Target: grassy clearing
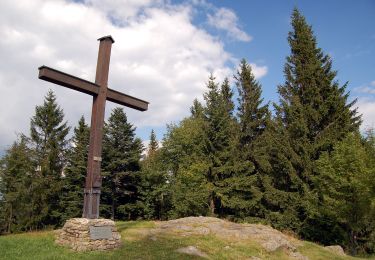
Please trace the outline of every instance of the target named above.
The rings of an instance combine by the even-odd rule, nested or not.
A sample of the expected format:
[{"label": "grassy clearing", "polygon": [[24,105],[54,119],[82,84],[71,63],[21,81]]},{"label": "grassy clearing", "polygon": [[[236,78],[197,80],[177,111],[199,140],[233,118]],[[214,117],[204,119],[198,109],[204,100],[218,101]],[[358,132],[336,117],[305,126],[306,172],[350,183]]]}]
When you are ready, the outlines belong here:
[{"label": "grassy clearing", "polygon": [[[154,227],[154,223],[149,221],[133,221],[131,222],[118,222],[117,225],[123,239],[123,246],[119,249],[109,252],[95,252],[77,253],[61,247],[54,244],[54,234],[50,231],[29,233],[5,236],[0,237],[0,259],[109,259],[199,259],[199,257],[182,254],[174,251],[179,248],[189,246],[194,246],[203,252],[209,255],[210,259],[248,259],[252,256],[256,256],[262,259],[279,260],[290,259],[282,249],[269,254],[257,244],[249,242],[237,242],[219,239],[213,236],[188,236],[184,237],[171,235],[167,236],[162,234],[150,238],[147,233],[147,229]],[[317,259],[347,260],[360,258],[344,257],[339,257],[315,244],[304,242],[304,245],[298,249],[302,254],[307,256],[312,260]]]}]

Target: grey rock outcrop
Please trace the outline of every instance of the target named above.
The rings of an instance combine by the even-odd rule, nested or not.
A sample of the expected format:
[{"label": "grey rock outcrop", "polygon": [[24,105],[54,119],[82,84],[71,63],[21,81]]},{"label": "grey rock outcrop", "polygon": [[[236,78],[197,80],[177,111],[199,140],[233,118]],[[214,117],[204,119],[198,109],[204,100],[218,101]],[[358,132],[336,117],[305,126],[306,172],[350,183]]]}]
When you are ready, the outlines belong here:
[{"label": "grey rock outcrop", "polygon": [[343,249],[340,245],[334,245],[330,246],[325,246],[324,248],[339,255],[344,256],[346,255]]},{"label": "grey rock outcrop", "polygon": [[258,243],[268,252],[272,252],[280,249],[285,250],[290,257],[299,260],[307,260],[308,258],[300,253],[297,249],[300,245],[302,245],[300,241],[294,238],[288,236],[268,226],[257,224],[239,224],[211,217],[187,217],[184,218],[157,223],[157,227],[151,231],[153,235],[160,233],[171,233],[183,236],[196,235],[207,235],[209,234],[214,235],[220,238],[236,240],[251,240]]}]

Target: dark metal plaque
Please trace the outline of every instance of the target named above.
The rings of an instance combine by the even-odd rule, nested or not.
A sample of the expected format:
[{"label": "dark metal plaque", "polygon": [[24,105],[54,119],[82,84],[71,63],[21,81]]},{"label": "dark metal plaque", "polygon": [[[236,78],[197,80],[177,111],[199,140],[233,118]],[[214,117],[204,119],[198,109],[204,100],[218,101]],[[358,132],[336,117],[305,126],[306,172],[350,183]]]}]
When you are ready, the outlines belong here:
[{"label": "dark metal plaque", "polygon": [[90,231],[90,238],[93,239],[108,239],[112,238],[112,231],[111,227],[107,226],[98,227],[94,226],[91,226],[89,227]]}]

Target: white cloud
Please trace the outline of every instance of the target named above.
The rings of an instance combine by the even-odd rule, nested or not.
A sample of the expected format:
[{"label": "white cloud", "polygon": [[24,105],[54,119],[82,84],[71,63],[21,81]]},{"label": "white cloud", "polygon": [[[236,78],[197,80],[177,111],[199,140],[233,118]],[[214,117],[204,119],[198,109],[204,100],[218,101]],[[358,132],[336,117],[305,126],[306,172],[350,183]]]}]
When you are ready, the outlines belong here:
[{"label": "white cloud", "polygon": [[361,130],[363,131],[369,128],[374,128],[375,126],[375,99],[365,98],[359,98],[357,104],[359,113],[362,114],[362,118],[363,122],[361,126]]},{"label": "white cloud", "polygon": [[268,71],[268,67],[266,66],[260,66],[254,63],[250,63],[251,68],[255,78],[258,79],[266,75]]},{"label": "white cloud", "polygon": [[360,128],[362,132],[367,129],[370,128],[374,128],[375,126],[375,95],[374,97],[375,91],[375,81],[371,81],[371,82],[364,84],[361,86],[354,88],[354,92],[358,93],[358,102],[355,104],[357,105],[359,114],[362,114],[362,118],[363,122]]},{"label": "white cloud", "polygon": [[366,86],[362,86],[364,87],[357,88],[356,91],[361,92],[359,93],[371,94],[375,94],[375,88]]},{"label": "white cloud", "polygon": [[143,10],[148,7],[161,5],[164,2],[161,0],[126,0],[128,1],[120,0],[84,0],[85,4],[93,7],[96,9],[100,10],[110,19],[118,25],[125,25],[132,19],[136,18],[139,13]]},{"label": "white cloud", "polygon": [[225,8],[218,8],[213,15],[208,14],[208,23],[212,26],[218,29],[226,31],[230,37],[237,40],[242,41],[248,42],[252,40],[252,37],[245,32],[240,29],[238,25],[238,19],[236,15],[232,10]]},{"label": "white cloud", "polygon": [[363,85],[354,89],[356,92],[366,94],[375,94],[375,81],[373,81],[371,82]]},{"label": "white cloud", "polygon": [[[268,67],[265,65],[258,65],[255,63],[249,63],[252,72],[255,78],[256,79],[258,80],[259,79],[266,75],[268,72]],[[235,73],[237,73],[238,69],[240,68],[240,64],[241,60],[237,59],[234,59],[233,61],[236,65]],[[231,81],[231,79],[230,78],[230,83],[233,84],[235,84],[235,81]],[[231,77],[232,79],[234,78],[232,77]]]},{"label": "white cloud", "polygon": [[[88,123],[90,120],[92,97],[37,79],[38,66],[46,65],[91,81],[94,80],[98,47],[97,38],[111,34],[116,41],[112,48],[109,82],[109,87],[151,102],[148,111],[142,113],[131,109],[125,108],[129,121],[139,128],[162,126],[169,122],[178,120],[189,113],[189,108],[194,98],[202,96],[208,76],[212,71],[219,81],[226,76],[232,77],[232,68],[227,64],[233,64],[234,59],[231,54],[225,51],[223,43],[218,39],[192,23],[192,4],[173,5],[168,2],[147,0],[137,1],[111,1],[87,0],[84,4],[60,0],[49,1],[43,0],[0,1],[0,56],[3,61],[0,66],[0,151],[15,139],[15,132],[29,133],[29,121],[34,112],[36,106],[41,104],[49,87],[54,91],[69,123],[74,127],[83,113]],[[266,73],[267,67],[258,67],[254,64],[254,72],[260,77]],[[223,14],[227,24],[237,21],[237,17]],[[249,36],[238,29],[234,22],[239,38],[250,40]],[[106,118],[115,105],[107,102]]]}]

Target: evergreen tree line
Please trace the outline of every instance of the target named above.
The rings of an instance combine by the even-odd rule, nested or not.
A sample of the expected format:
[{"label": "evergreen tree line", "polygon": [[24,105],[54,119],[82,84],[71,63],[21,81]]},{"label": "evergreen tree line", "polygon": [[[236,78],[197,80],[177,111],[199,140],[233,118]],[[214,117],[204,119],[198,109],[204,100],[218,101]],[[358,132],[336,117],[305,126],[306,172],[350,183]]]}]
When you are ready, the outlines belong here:
[{"label": "evergreen tree line", "polygon": [[[22,134],[6,152],[5,156],[1,159],[0,178],[0,204],[1,208],[0,217],[0,233],[8,233],[35,230],[60,226],[69,218],[82,216],[83,200],[83,191],[87,170],[87,162],[89,139],[89,128],[82,116],[79,121],[72,138],[67,138],[70,129],[64,121],[63,110],[57,105],[56,98],[53,92],[49,91],[46,96],[43,105],[35,107],[35,115],[31,118],[30,131],[30,137]],[[104,127],[102,172],[103,182],[100,213],[102,217],[121,219],[133,219],[141,216],[138,208],[140,177],[140,161],[143,147],[140,139],[135,137],[135,127],[128,122],[126,115],[121,108],[114,108],[108,121]]]},{"label": "evergreen tree line", "polygon": [[[208,80],[202,103],[194,99],[190,115],[177,124],[170,124],[160,146],[152,130],[145,158],[141,160],[143,148],[141,140],[135,137],[135,127],[127,121],[126,115],[120,107],[114,109],[104,127],[102,173],[103,181],[100,216],[115,219],[169,219],[188,216],[215,216],[241,222],[257,222],[269,224],[279,229],[292,231],[300,237],[326,245],[335,244],[343,245],[351,254],[375,252],[375,133],[371,130],[362,136],[359,131],[361,120],[346,90],[347,84],[340,85],[336,79],[336,72],[332,68],[332,59],[319,48],[311,27],[296,9],[292,15],[292,30],[287,37],[291,50],[284,67],[285,82],[277,88],[280,99],[277,104],[266,104],[262,98],[262,86],[255,78],[250,65],[243,59],[234,78],[235,88],[231,87],[228,78],[220,83],[211,75]],[[69,129],[62,110],[57,104],[55,95],[49,91],[42,106],[37,106],[30,125],[30,136],[20,135],[1,160],[0,179],[0,233],[18,232],[60,226],[70,217],[81,217],[82,211],[84,181],[86,173],[89,129],[83,117],[75,128],[72,139],[68,140]]]},{"label": "evergreen tree line", "polygon": [[361,119],[355,107],[355,101],[349,101],[349,94],[346,90],[347,84],[340,85],[336,78],[337,72],[332,69],[332,59],[317,46],[316,37],[303,16],[295,9],[292,15],[292,30],[287,37],[291,50],[284,67],[285,82],[278,87],[279,103],[270,105],[262,100],[262,85],[254,78],[250,65],[243,59],[234,78],[236,88],[232,89],[227,78],[221,84],[211,75],[208,80],[202,103],[194,99],[190,115],[179,123],[170,125],[162,141],[162,147],[152,152],[143,162],[143,178],[149,180],[142,190],[146,195],[143,203],[152,218],[165,219],[189,216],[215,216],[241,222],[257,222],[269,224],[281,230],[288,230],[303,238],[326,245],[342,244],[350,254],[375,253],[375,160],[374,131],[370,129],[362,135],[359,130]]}]

